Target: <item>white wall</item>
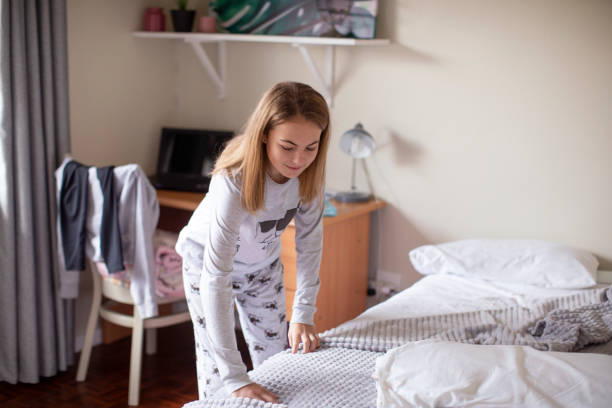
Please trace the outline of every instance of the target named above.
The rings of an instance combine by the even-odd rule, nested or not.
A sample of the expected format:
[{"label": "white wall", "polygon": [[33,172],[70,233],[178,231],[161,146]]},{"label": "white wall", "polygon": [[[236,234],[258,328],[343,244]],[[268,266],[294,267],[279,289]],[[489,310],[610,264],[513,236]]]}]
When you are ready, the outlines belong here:
[{"label": "white wall", "polygon": [[131,36],[132,31],[141,29],[144,11],[147,6],[162,6],[175,3],[168,0],[104,0],[67,0],[69,80],[72,152],[75,157],[85,163],[96,165],[122,164],[134,161],[151,170],[155,164],[160,127],[174,118],[176,112],[177,54],[176,43],[163,41],[153,42],[141,41]]},{"label": "white wall", "polygon": [[[505,1],[489,0],[380,0],[377,36],[393,40],[389,47],[338,48],[336,56],[337,90],[332,115],[333,140],[329,155],[328,186],[335,189],[349,188],[350,160],[337,146],[341,134],[360,120],[378,142],[376,153],[365,161],[375,193],[389,202],[379,218],[377,247],[380,269],[401,276],[403,287],[419,278],[409,267],[408,251],[419,244],[474,237],[525,237],[552,240],[592,250],[607,268],[612,268],[612,49],[612,1],[528,0]],[[142,12],[152,1],[69,1],[69,45],[72,149],[77,157],[92,164],[138,162],[149,172],[153,171],[160,125],[239,130],[262,92],[279,80],[297,80],[317,85],[295,48],[278,44],[228,44],[228,90],[226,100],[218,101],[214,87],[189,47],[179,42],[135,39],[128,34],[139,27]],[[364,172],[358,172],[358,186],[367,189]],[[314,58],[322,64],[323,50],[313,49]]]}]

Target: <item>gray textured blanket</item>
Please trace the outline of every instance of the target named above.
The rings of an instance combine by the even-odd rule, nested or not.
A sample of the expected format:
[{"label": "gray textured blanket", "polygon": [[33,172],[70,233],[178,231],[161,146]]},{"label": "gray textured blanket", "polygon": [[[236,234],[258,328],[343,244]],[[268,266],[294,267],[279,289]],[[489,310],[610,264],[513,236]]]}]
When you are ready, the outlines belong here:
[{"label": "gray textured blanket", "polygon": [[611,288],[586,290],[576,295],[549,300],[532,309],[513,308],[370,322],[358,322],[350,321],[322,334],[323,342],[321,350],[314,353],[293,355],[287,352],[277,354],[249,374],[252,379],[278,395],[283,404],[272,404],[246,399],[211,399],[189,403],[185,407],[191,408],[220,407],[232,408],[237,407],[374,407],[376,403],[375,384],[371,377],[376,357],[390,349],[412,341],[425,340],[437,341],[442,340],[480,344],[509,344],[528,345],[542,350],[577,351],[589,344],[609,342],[612,337],[612,286]]},{"label": "gray textured blanket", "polygon": [[588,290],[572,296],[555,298],[540,304],[532,309],[517,307],[493,310],[468,312],[391,320],[359,322],[350,321],[324,333],[323,343],[330,346],[382,352],[409,342],[429,339],[433,341],[439,340],[479,344],[506,345],[528,345],[540,350],[561,351],[577,351],[589,344],[606,342],[612,338],[612,287]]}]

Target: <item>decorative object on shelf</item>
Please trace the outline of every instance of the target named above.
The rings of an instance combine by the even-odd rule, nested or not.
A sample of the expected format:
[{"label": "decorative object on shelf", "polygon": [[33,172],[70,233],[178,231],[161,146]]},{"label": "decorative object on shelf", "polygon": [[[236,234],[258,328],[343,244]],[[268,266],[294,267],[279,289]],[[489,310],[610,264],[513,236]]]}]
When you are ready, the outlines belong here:
[{"label": "decorative object on shelf", "polygon": [[216,18],[213,16],[201,16],[199,22],[199,31],[205,33],[214,33],[217,31],[216,28]]},{"label": "decorative object on shelf", "polygon": [[349,37],[365,39],[372,39],[375,35],[375,28],[378,0],[271,0],[267,1],[255,0],[212,0],[209,7],[218,17],[221,26],[232,33],[327,37]]},{"label": "decorative object on shelf", "polygon": [[375,147],[375,142],[373,138],[363,127],[359,122],[354,128],[349,130],[342,135],[340,142],[340,149],[353,158],[352,163],[351,190],[344,192],[340,192],[335,195],[335,200],[341,202],[362,202],[370,200],[372,197],[371,193],[357,191],[355,184],[355,178],[356,160],[364,158],[370,155],[373,151]]},{"label": "decorative object on shelf", "polygon": [[171,14],[174,30],[176,32],[191,32],[193,28],[193,24],[195,15],[195,10],[187,10],[187,4],[188,0],[177,0],[178,9],[171,10]]},{"label": "decorative object on shelf", "polygon": [[144,17],[144,31],[157,32],[161,32],[165,31],[165,17],[162,8],[156,7],[150,7],[146,9]]}]

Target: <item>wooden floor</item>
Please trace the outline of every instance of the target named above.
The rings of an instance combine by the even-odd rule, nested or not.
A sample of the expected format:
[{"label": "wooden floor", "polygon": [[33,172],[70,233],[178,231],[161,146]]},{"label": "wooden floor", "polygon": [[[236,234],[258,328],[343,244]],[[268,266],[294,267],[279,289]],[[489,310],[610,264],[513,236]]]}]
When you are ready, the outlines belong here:
[{"label": "wooden floor", "polygon": [[[0,408],[20,408],[93,407],[127,407],[127,399],[129,368],[130,337],[107,345],[100,345],[93,348],[86,382],[77,383],[75,379],[79,355],[74,356],[76,363],[67,371],[50,378],[42,379],[39,384],[21,384],[13,385],[0,381]],[[197,384],[195,366],[193,331],[191,321],[175,326],[158,329],[158,352],[154,355],[143,355],[140,407],[174,408],[197,399]],[[244,357],[245,346],[243,340],[239,338],[240,348]]]}]

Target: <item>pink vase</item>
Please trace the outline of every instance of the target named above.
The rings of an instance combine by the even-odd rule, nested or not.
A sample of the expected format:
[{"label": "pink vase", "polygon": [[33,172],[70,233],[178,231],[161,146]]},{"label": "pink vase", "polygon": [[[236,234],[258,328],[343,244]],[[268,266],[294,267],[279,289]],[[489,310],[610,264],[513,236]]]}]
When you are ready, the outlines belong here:
[{"label": "pink vase", "polygon": [[201,16],[199,22],[199,31],[205,33],[212,33],[216,32],[216,18],[212,16]]},{"label": "pink vase", "polygon": [[144,31],[165,31],[165,17],[162,8],[151,7],[146,9],[144,17]]}]

